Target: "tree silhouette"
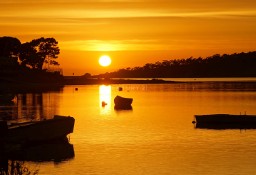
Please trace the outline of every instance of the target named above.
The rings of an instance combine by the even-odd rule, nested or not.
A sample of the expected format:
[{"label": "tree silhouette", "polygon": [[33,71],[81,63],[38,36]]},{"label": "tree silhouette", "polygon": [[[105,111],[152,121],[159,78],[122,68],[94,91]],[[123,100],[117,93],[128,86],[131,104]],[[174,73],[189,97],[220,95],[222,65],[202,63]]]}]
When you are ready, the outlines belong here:
[{"label": "tree silhouette", "polygon": [[0,67],[1,71],[3,71],[7,70],[12,71],[17,68],[18,64],[19,51],[21,44],[21,43],[19,40],[19,39],[13,37],[3,36],[5,37],[0,37]]},{"label": "tree silhouette", "polygon": [[58,47],[58,42],[53,38],[48,38],[40,37],[42,38],[35,39],[30,42],[27,42],[21,45],[21,49],[20,54],[21,65],[33,68],[34,69],[42,70],[44,64],[53,65],[59,65],[59,63],[54,59],[57,59],[60,52],[60,51]]},{"label": "tree silhouette", "polygon": [[31,45],[32,44],[28,42],[21,45],[20,55],[21,65],[25,67],[30,67],[34,69],[37,69],[38,65],[37,66],[38,62],[37,64],[39,57],[38,59],[38,54],[36,49]]},{"label": "tree silhouette", "polygon": [[19,40],[19,39],[13,37],[3,36],[5,37],[0,37],[0,57],[6,57],[11,58],[18,59],[19,51],[19,50],[21,43]]}]

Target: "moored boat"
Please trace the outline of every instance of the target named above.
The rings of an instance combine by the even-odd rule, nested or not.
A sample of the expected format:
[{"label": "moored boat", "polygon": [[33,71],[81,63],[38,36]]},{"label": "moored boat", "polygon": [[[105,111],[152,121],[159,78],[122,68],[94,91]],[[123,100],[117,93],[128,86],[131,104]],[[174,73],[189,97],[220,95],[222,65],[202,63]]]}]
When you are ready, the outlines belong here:
[{"label": "moored boat", "polygon": [[75,119],[73,117],[67,116],[61,116],[55,115],[53,119],[44,120],[40,121],[36,121],[20,123],[17,123],[9,125],[8,126],[7,121],[1,121],[0,124],[0,141],[2,142],[13,143],[22,143],[37,142],[41,142],[49,140],[61,139],[66,137],[69,134],[73,132]]},{"label": "moored boat", "polygon": [[117,96],[114,98],[115,108],[116,109],[132,109],[131,105],[133,101],[133,98],[127,98],[119,96]]}]

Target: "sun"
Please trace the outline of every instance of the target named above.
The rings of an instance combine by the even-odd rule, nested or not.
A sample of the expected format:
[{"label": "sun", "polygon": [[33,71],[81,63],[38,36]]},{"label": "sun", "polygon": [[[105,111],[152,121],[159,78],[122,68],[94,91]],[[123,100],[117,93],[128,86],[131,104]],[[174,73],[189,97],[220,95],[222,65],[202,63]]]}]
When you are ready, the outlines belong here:
[{"label": "sun", "polygon": [[109,66],[111,63],[111,59],[108,55],[104,55],[100,57],[99,60],[99,64],[104,67]]}]

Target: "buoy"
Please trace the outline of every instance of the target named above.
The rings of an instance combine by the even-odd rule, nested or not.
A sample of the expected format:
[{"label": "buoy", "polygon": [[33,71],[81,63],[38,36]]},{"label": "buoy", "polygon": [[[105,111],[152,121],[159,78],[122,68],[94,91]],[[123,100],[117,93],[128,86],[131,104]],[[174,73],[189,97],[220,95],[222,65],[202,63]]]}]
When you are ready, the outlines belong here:
[{"label": "buoy", "polygon": [[118,90],[121,91],[124,89],[121,87],[119,87]]},{"label": "buoy", "polygon": [[102,101],[102,107],[106,106],[108,104],[104,101]]}]

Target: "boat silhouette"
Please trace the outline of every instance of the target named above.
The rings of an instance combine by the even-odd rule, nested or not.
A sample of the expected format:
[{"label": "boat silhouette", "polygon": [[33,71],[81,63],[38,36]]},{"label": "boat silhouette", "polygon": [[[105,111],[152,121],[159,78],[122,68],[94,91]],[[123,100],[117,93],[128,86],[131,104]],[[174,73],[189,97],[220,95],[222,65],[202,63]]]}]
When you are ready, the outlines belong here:
[{"label": "boat silhouette", "polygon": [[134,98],[127,98],[119,96],[116,96],[114,99],[115,106],[114,107],[115,110],[131,110],[132,108],[131,103],[132,105],[133,99]]},{"label": "boat silhouette", "polygon": [[11,143],[20,143],[25,144],[31,142],[31,143],[38,142],[42,142],[48,140],[53,140],[65,138],[67,135],[73,132],[75,119],[73,117],[67,116],[61,116],[55,115],[53,119],[44,120],[38,121],[25,122],[21,123],[20,122],[8,124],[8,122],[6,121],[0,121],[0,142]]},{"label": "boat silhouette", "polygon": [[242,115],[224,114],[209,114],[205,115],[195,115],[195,121],[192,122],[195,124],[195,128],[208,129],[256,129],[256,115]]}]

